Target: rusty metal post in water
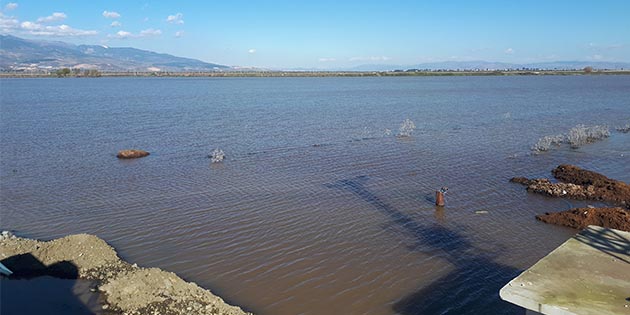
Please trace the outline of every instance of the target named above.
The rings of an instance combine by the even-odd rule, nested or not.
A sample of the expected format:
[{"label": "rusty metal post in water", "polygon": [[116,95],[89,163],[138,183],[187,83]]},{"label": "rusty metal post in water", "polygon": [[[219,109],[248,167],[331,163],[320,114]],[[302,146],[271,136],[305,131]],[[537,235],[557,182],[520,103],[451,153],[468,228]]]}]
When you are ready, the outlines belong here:
[{"label": "rusty metal post in water", "polygon": [[436,191],[436,205],[439,206],[445,206],[445,201],[444,196],[448,190],[448,188],[446,187],[442,187],[440,190]]}]

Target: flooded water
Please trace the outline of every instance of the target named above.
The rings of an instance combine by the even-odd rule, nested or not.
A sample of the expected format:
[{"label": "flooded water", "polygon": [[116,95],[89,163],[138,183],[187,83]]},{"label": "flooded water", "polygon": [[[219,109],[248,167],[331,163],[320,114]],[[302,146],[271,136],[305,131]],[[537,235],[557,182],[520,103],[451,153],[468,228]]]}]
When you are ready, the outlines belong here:
[{"label": "flooded water", "polygon": [[[0,174],[0,228],[15,230],[18,235],[48,239],[74,233],[94,233],[111,243],[128,262],[170,270],[257,314],[521,314],[525,312],[499,300],[498,289],[577,232],[535,221],[534,215],[588,204],[528,194],[522,186],[507,182],[512,176],[547,177],[559,163],[570,163],[630,182],[630,135],[612,131],[610,138],[576,149],[561,147],[541,155],[530,155],[530,147],[542,136],[563,133],[578,124],[618,126],[630,123],[630,76],[531,76],[523,77],[259,78],[188,78],[1,79]],[[152,152],[146,159],[116,160],[116,151],[130,147]],[[397,139],[398,127],[407,118],[417,126],[411,137]],[[445,208],[434,207],[434,191],[442,186],[449,186]],[[214,165],[207,156],[216,148],[224,150],[227,159]]]}]

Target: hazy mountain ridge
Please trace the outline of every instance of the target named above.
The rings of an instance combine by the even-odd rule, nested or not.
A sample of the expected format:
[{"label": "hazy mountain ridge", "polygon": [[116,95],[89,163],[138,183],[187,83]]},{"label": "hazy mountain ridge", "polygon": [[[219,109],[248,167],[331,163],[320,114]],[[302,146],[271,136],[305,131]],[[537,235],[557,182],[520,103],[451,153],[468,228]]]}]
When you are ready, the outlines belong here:
[{"label": "hazy mountain ridge", "polygon": [[[99,45],[76,45],[58,41],[29,40],[9,35],[0,35],[0,70],[6,71],[35,70],[49,70],[61,68],[71,68],[94,69],[102,71],[137,71],[141,72],[154,71],[184,72],[205,71],[269,71],[268,69],[256,67],[235,67],[205,62],[195,59],[181,57],[128,47],[110,47]],[[439,70],[494,70],[517,69],[563,70],[582,69],[589,66],[595,69],[626,70],[630,69],[630,63],[626,62],[592,61],[561,61],[530,63],[512,63],[478,61],[447,61],[405,65],[377,64],[367,64],[350,67],[326,68],[327,69],[306,67],[283,69],[275,69],[270,71],[387,71],[417,69],[434,71]]]},{"label": "hazy mountain ridge", "polygon": [[98,45],[76,45],[55,41],[41,41],[24,39],[9,35],[0,35],[0,70],[37,70],[54,69],[66,67],[71,68],[95,69],[103,71],[172,71],[176,72],[187,71],[205,71],[228,70],[230,66],[208,63],[194,59],[186,58],[127,47],[110,47]]},{"label": "hazy mountain ridge", "polygon": [[445,61],[441,62],[436,62],[411,65],[385,65],[381,64],[361,65],[348,69],[355,71],[387,71],[412,69],[429,70],[493,70],[516,69],[530,69],[553,70],[567,70],[582,69],[588,66],[598,69],[617,70],[630,69],[630,63],[624,62],[594,61],[558,61],[530,63],[509,63],[481,61]]}]

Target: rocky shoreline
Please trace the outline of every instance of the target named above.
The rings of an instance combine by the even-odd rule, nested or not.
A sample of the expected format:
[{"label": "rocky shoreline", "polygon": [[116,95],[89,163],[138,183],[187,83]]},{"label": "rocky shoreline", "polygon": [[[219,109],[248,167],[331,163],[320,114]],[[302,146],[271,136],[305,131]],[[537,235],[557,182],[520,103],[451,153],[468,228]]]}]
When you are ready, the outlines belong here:
[{"label": "rocky shoreline", "polygon": [[584,228],[589,225],[596,225],[630,232],[630,185],[607,177],[601,174],[591,171],[582,169],[576,166],[563,164],[552,170],[553,176],[561,182],[553,183],[547,178],[535,179],[530,179],[523,177],[514,177],[509,181],[527,186],[527,191],[554,197],[570,198],[580,200],[589,200],[605,202],[617,206],[609,208],[575,208],[564,211],[535,216],[538,220],[548,223],[576,228]]},{"label": "rocky shoreline", "polygon": [[8,279],[25,279],[43,276],[49,276],[66,279],[83,279],[95,281],[96,286],[92,289],[99,292],[105,297],[102,307],[106,314],[147,314],[176,315],[185,314],[240,315],[250,314],[237,307],[227,304],[219,297],[191,282],[187,282],[175,274],[156,268],[145,268],[130,264],[120,259],[114,249],[97,236],[86,234],[77,234],[45,242],[36,240],[11,236],[0,239],[0,261],[14,273]]}]

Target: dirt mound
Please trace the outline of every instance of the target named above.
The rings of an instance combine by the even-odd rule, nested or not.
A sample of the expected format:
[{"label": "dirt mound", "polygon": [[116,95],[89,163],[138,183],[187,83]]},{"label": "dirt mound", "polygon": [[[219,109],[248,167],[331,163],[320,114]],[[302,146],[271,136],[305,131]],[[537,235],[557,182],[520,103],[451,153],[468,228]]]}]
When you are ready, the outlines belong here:
[{"label": "dirt mound", "polygon": [[537,219],[543,222],[580,229],[586,228],[589,225],[594,225],[626,231],[630,231],[630,211],[619,207],[613,208],[576,208],[560,212],[552,213],[548,213],[536,216]]},{"label": "dirt mound", "polygon": [[215,314],[241,315],[247,314],[237,307],[229,305],[220,298],[193,283],[186,282],[176,275],[156,268],[142,268],[120,260],[114,249],[101,239],[93,235],[78,234],[46,242],[22,238],[0,238],[0,261],[15,273],[10,278],[31,278],[45,275],[70,279],[89,279],[98,281],[98,290],[105,294],[106,302],[103,307],[110,314]]},{"label": "dirt mound", "polygon": [[565,197],[582,200],[589,200],[602,201],[625,207],[630,209],[630,185],[623,182],[607,178],[606,176],[571,165],[560,165],[551,172],[561,183],[553,183],[548,179],[529,179],[522,177],[515,177],[509,181],[519,183],[527,186],[527,191],[544,194],[555,197]]}]

